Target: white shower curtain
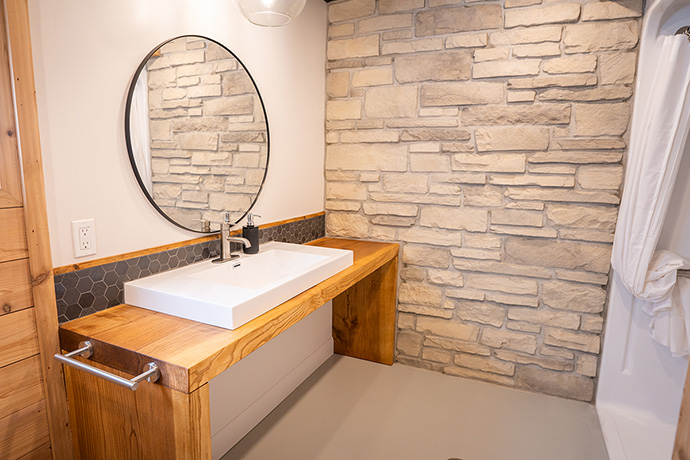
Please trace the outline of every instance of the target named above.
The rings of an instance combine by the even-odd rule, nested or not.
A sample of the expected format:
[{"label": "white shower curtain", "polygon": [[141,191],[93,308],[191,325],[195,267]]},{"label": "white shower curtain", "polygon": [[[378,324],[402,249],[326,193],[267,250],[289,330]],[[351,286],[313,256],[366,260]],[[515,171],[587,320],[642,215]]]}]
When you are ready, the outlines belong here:
[{"label": "white shower curtain", "polygon": [[690,261],[668,251],[655,251],[670,201],[680,162],[690,127],[690,44],[686,35],[664,36],[651,93],[636,98],[632,122],[632,130],[624,190],[615,235],[612,257],[613,268],[630,292],[645,302],[644,310],[652,316],[650,325],[654,340],[669,347],[674,356],[690,354],[688,334],[690,329],[690,282],[677,278],[677,269],[690,269]]}]

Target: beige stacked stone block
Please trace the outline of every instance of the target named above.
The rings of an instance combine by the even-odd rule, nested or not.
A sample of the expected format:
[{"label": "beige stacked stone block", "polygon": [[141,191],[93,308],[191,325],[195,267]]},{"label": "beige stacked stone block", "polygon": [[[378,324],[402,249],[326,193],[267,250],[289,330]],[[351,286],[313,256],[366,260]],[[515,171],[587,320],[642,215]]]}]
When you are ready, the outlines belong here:
[{"label": "beige stacked stone block", "polygon": [[326,152],[326,168],[333,170],[376,171],[405,171],[407,168],[407,152],[404,146],[394,145],[349,145],[335,144],[327,147]]},{"label": "beige stacked stone block", "polygon": [[592,21],[631,18],[642,16],[642,0],[625,0],[623,1],[604,1],[585,4],[582,11],[582,21]]},{"label": "beige stacked stone block", "polygon": [[371,118],[410,117],[416,115],[417,105],[417,88],[412,86],[399,86],[397,87],[388,87],[372,88],[367,91],[365,98],[364,109],[367,116]]},{"label": "beige stacked stone block", "polygon": [[436,336],[445,337],[469,341],[475,341],[479,333],[479,328],[475,325],[459,323],[443,319],[418,317],[417,321],[416,330],[422,332]]},{"label": "beige stacked stone block", "polygon": [[[514,175],[493,175],[490,179],[488,183],[498,185],[536,185],[544,187],[563,187],[568,188],[574,186],[575,180],[573,176],[553,175],[536,175],[524,175],[520,176]],[[552,173],[557,171],[552,170],[548,171],[542,171]],[[534,168],[530,167],[530,172],[534,172]]]},{"label": "beige stacked stone block", "polygon": [[391,15],[379,16],[359,21],[358,26],[358,33],[364,33],[376,32],[389,29],[410,28],[412,24],[412,14],[398,14],[396,15]]},{"label": "beige stacked stone block", "polygon": [[624,22],[611,22],[606,24],[606,27],[602,27],[601,24],[580,24],[568,26],[565,29],[563,42],[565,46],[566,53],[582,53],[598,51],[627,50],[634,48],[637,44],[638,40],[638,23],[635,21],[628,21]]},{"label": "beige stacked stone block", "polygon": [[470,77],[470,71],[472,58],[470,52],[464,51],[454,51],[426,54],[415,56],[402,56],[395,58],[394,63],[396,80],[401,83],[406,83],[426,81],[453,81],[468,80]]},{"label": "beige stacked stone block", "polygon": [[425,1],[423,0],[379,0],[378,3],[379,12],[382,14],[394,13],[416,9],[423,8]]},{"label": "beige stacked stone block", "polygon": [[479,49],[473,52],[473,62],[478,63],[487,61],[504,60],[509,59],[511,51],[510,48],[506,46],[507,47],[498,47]]},{"label": "beige stacked stone block", "polygon": [[404,333],[399,333],[397,336],[397,343],[396,341],[397,350],[409,356],[418,356],[420,355],[423,337],[420,335],[406,332]]},{"label": "beige stacked stone block", "polygon": [[630,105],[627,103],[606,103],[604,104],[574,104],[575,132],[576,136],[622,135],[628,128],[630,117]]},{"label": "beige stacked stone block", "polygon": [[508,89],[535,89],[559,87],[569,87],[592,86],[597,85],[598,79],[595,74],[566,74],[568,75],[542,76],[532,78],[514,79],[508,80]]},{"label": "beige stacked stone block", "polygon": [[329,60],[375,56],[379,55],[379,34],[374,34],[362,37],[343,39],[329,41],[327,48],[327,56]]},{"label": "beige stacked stone block", "polygon": [[505,8],[511,8],[528,6],[537,5],[542,3],[542,0],[506,0],[504,4]]},{"label": "beige stacked stone block", "polygon": [[506,260],[510,262],[549,267],[571,269],[577,269],[607,274],[610,266],[610,257],[611,249],[609,245],[541,240],[542,239],[507,238],[504,244]]},{"label": "beige stacked stone block", "polygon": [[498,151],[518,151],[545,150],[549,144],[549,133],[548,129],[534,126],[509,126],[511,127],[481,128],[475,129],[475,136],[478,152]]},{"label": "beige stacked stone block", "polygon": [[329,27],[328,34],[329,39],[336,38],[340,38],[349,36],[353,35],[355,30],[354,23],[343,23],[345,24],[332,25]]},{"label": "beige stacked stone block", "polygon": [[536,91],[511,91],[507,93],[507,102],[511,103],[528,102],[533,102],[536,98]]},{"label": "beige stacked stone block", "polygon": [[376,7],[376,0],[347,0],[329,5],[328,12],[328,18],[331,23],[365,17],[374,14]]},{"label": "beige stacked stone block", "polygon": [[504,30],[492,32],[489,37],[489,43],[495,46],[527,44],[549,42],[560,42],[562,35],[562,27],[558,26],[545,26],[541,27],[534,27],[509,30]]},{"label": "beige stacked stone block", "polygon": [[445,48],[449,49],[456,48],[477,48],[486,46],[488,42],[488,34],[484,33],[476,33],[472,34],[459,34],[448,37],[445,42]]},{"label": "beige stacked stone block", "polygon": [[606,291],[598,287],[562,281],[551,280],[545,281],[542,285],[542,301],[547,305],[555,309],[566,310],[589,313],[599,313],[603,311],[606,295]]},{"label": "beige stacked stone block", "polygon": [[572,331],[555,328],[546,328],[544,331],[544,343],[548,345],[554,346],[591,353],[598,353],[600,350],[600,338],[598,335]]},{"label": "beige stacked stone block", "polygon": [[[615,229],[630,121],[641,11],[640,0],[601,1],[508,0],[499,3],[464,0],[340,0],[329,5],[329,36],[327,72],[326,175],[327,234],[397,241],[402,245],[398,300],[398,360],[402,363],[460,376],[586,401],[593,397],[601,338],[613,233]],[[157,142],[172,142],[176,124],[166,125],[166,110],[197,110],[171,91],[170,76],[161,74],[156,81],[161,91],[156,130]],[[161,162],[155,166],[170,175],[174,165]]]},{"label": "beige stacked stone block", "polygon": [[361,101],[355,100],[333,100],[327,102],[326,113],[327,120],[336,120],[359,119],[362,117],[362,106]]},{"label": "beige stacked stone block", "polygon": [[599,66],[601,78],[601,84],[606,85],[632,84],[634,82],[637,53],[633,52],[610,54],[601,55],[599,58]]},{"label": "beige stacked stone block", "polygon": [[326,218],[326,224],[330,233],[336,236],[347,236],[361,238],[367,238],[369,231],[369,224],[368,219],[360,215],[351,213],[329,213]]},{"label": "beige stacked stone block", "polygon": [[537,59],[528,59],[514,60],[495,60],[484,62],[476,62],[473,67],[472,76],[477,79],[486,78],[538,75],[540,71],[541,60]]},{"label": "beige stacked stone block", "polygon": [[427,51],[437,51],[443,49],[443,40],[439,38],[432,38],[432,39],[409,41],[396,41],[382,44],[382,54],[386,55],[391,54],[399,54],[414,53]]},{"label": "beige stacked stone block", "polygon": [[559,124],[566,124],[570,123],[571,115],[571,106],[568,104],[539,104],[528,106],[494,106],[468,107],[462,111],[461,118],[463,125],[470,126],[506,125],[527,124],[536,125]]},{"label": "beige stacked stone block", "polygon": [[462,287],[464,284],[464,279],[461,273],[444,270],[438,270],[430,269],[428,272],[428,278],[430,283],[440,285],[444,285]]},{"label": "beige stacked stone block", "polygon": [[632,88],[621,86],[610,86],[608,87],[597,88],[578,91],[561,89],[548,90],[541,93],[539,97],[539,101],[586,101],[590,102],[603,101],[628,100],[632,95]]},{"label": "beige stacked stone block", "polygon": [[452,160],[453,170],[458,171],[476,171],[499,172],[525,172],[525,156],[518,154],[510,154],[492,153],[480,155],[472,154],[459,153],[454,155]]},{"label": "beige stacked stone block", "polygon": [[441,306],[442,300],[442,291],[439,287],[434,287],[419,283],[404,283],[399,287],[398,296],[399,302],[430,306]]},{"label": "beige stacked stone block", "polygon": [[454,359],[454,363],[459,366],[490,373],[509,375],[513,375],[515,370],[514,364],[507,362],[505,362],[491,358],[474,355],[456,354]]},{"label": "beige stacked stone block", "polygon": [[560,57],[555,59],[551,59],[544,62],[542,67],[544,72],[551,74],[562,74],[585,73],[590,73],[595,71],[597,67],[597,55],[571,55],[573,56]]},{"label": "beige stacked stone block", "polygon": [[608,231],[612,231],[615,227],[617,215],[617,210],[613,207],[569,205],[550,204],[546,206],[546,216],[549,221],[558,226],[578,228],[593,229]]},{"label": "beige stacked stone block", "polygon": [[471,273],[466,275],[466,286],[473,289],[488,291],[495,291],[513,294],[537,295],[538,291],[538,284],[533,280],[510,276],[495,275]]},{"label": "beige stacked stone block", "polygon": [[560,3],[557,5],[547,5],[539,7],[513,9],[505,11],[505,28],[511,28],[521,26],[535,26],[549,24],[575,22],[580,16],[580,3]]},{"label": "beige stacked stone block", "polygon": [[490,325],[496,327],[501,327],[505,320],[506,312],[505,308],[491,303],[483,302],[478,302],[467,300],[457,302],[456,314],[461,320]]},{"label": "beige stacked stone block", "polygon": [[605,189],[618,190],[622,183],[623,177],[623,167],[619,165],[605,166],[597,166],[592,165],[580,167],[578,171],[578,182],[583,189]]},{"label": "beige stacked stone block", "polygon": [[353,74],[352,85],[354,87],[364,87],[373,86],[388,85],[393,83],[393,78],[392,69],[388,67],[382,68],[374,68],[357,71]]},{"label": "beige stacked stone block", "polygon": [[487,346],[497,349],[504,349],[531,354],[535,354],[537,347],[537,339],[535,335],[489,327],[484,327],[481,334],[480,343]]},{"label": "beige stacked stone block", "polygon": [[423,85],[421,88],[420,102],[422,106],[450,106],[481,105],[503,102],[504,85],[499,83],[479,82],[461,82],[457,83],[434,85]]},{"label": "beige stacked stone block", "polygon": [[487,227],[488,217],[488,212],[480,209],[466,208],[457,208],[429,206],[421,209],[420,225],[423,227],[433,227],[451,229],[457,230],[462,229],[470,231],[486,231]]},{"label": "beige stacked stone block", "polygon": [[565,397],[585,401],[591,401],[594,394],[594,384],[593,379],[570,373],[565,373],[551,372],[545,369],[525,366],[517,369],[515,378],[517,386],[541,393],[557,396]]},{"label": "beige stacked stone block", "polygon": [[572,361],[555,358],[550,358],[535,356],[503,350],[495,350],[495,356],[500,360],[512,362],[519,364],[535,365],[544,369],[548,369],[558,371],[573,371],[574,367]]},{"label": "beige stacked stone block", "polygon": [[461,32],[496,29],[502,26],[502,9],[499,5],[491,4],[482,5],[462,7],[454,7],[442,9],[430,9],[419,12],[415,18],[415,31],[417,36],[421,37]]}]

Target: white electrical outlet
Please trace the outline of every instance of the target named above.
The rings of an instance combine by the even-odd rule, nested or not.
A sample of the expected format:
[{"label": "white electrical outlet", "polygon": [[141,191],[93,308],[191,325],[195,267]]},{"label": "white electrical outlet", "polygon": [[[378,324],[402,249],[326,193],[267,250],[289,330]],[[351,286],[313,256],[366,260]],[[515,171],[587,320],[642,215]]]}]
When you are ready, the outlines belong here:
[{"label": "white electrical outlet", "polygon": [[72,221],[72,233],[74,257],[81,257],[96,254],[96,243],[95,224],[93,219]]}]

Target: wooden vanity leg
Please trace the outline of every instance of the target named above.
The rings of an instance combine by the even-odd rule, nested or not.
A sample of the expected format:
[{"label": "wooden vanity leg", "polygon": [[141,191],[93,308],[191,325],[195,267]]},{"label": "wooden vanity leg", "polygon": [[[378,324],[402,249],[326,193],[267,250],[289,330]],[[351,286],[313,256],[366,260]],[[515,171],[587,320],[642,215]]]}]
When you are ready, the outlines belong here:
[{"label": "wooden vanity leg", "polygon": [[335,353],[390,365],[394,362],[396,319],[396,303],[398,258],[396,257],[338,296],[333,299],[333,332]]},{"label": "wooden vanity leg", "polygon": [[[184,460],[188,459],[209,460],[211,456],[210,414],[208,384],[189,394],[170,389],[158,384],[143,382],[135,392],[81,371],[67,367],[65,370],[71,421],[74,437],[75,458],[87,460],[96,459],[171,459]],[[91,365],[125,377],[132,377],[106,366],[89,361]]]}]

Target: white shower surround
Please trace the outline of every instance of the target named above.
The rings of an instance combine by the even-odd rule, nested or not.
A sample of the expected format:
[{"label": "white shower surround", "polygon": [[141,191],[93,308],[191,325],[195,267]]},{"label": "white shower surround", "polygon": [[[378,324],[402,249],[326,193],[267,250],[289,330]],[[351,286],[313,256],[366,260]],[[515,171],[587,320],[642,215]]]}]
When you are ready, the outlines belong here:
[{"label": "white shower surround", "polygon": [[[674,439],[687,364],[685,359],[672,357],[668,349],[654,342],[649,329],[649,316],[642,310],[643,302],[634,298],[628,291],[614,272],[610,292],[605,335],[596,404],[611,460],[654,460],[670,458]],[[644,101],[655,91],[652,84],[663,36],[672,34],[681,27],[690,24],[690,2],[675,0],[657,0],[649,2],[643,26],[636,92],[636,101]],[[664,225],[657,249],[667,249],[686,257],[690,256],[690,242],[678,236],[690,233],[690,190],[680,182],[671,199],[670,211]],[[686,146],[678,177],[687,177],[690,166],[690,153]]]}]

